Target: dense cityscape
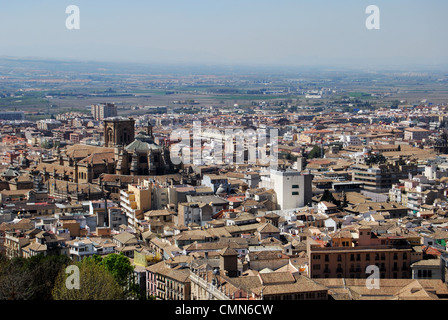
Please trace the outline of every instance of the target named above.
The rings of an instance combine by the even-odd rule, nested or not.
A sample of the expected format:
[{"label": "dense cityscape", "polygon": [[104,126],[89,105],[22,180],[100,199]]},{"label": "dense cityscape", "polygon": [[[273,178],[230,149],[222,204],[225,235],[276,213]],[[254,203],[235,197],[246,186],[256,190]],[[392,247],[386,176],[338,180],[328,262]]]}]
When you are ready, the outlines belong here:
[{"label": "dense cityscape", "polygon": [[[14,60],[1,67],[1,111],[0,250],[0,299],[69,299],[236,300],[436,300],[448,298],[446,281],[448,225],[448,136],[447,75],[426,73],[356,73],[336,71],[278,74],[210,74],[145,74],[129,71],[125,81],[112,81],[113,72],[76,73],[64,67],[52,72],[44,68],[47,62]],[[80,283],[67,286],[68,267],[76,265]]]},{"label": "dense cityscape", "polygon": [[201,318],[264,316],[279,318],[318,316],[386,317],[396,312],[398,317],[416,317],[415,310],[432,312],[413,302],[448,300],[448,74],[446,1],[351,1],[255,0],[87,1],[3,1],[0,12],[0,28],[3,32],[0,49],[0,304],[5,314],[22,317],[92,317],[125,316]]}]

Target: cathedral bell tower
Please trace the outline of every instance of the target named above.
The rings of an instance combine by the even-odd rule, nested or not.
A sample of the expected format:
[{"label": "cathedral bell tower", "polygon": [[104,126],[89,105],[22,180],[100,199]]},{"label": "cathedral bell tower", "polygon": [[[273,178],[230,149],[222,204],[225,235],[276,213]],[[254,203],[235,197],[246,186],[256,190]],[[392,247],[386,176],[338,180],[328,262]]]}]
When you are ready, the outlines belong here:
[{"label": "cathedral bell tower", "polygon": [[129,144],[134,140],[135,134],[135,120],[131,118],[117,117],[113,117],[104,119],[104,146],[109,148],[113,148],[117,146],[125,146]]}]

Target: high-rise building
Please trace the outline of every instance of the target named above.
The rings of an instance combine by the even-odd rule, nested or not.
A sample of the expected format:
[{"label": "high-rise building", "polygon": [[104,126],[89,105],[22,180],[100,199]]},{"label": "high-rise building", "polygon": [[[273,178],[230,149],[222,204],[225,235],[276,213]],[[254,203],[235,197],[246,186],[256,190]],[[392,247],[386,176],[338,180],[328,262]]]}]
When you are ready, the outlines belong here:
[{"label": "high-rise building", "polygon": [[117,115],[117,108],[115,104],[109,103],[105,103],[107,104],[99,104],[93,105],[91,106],[92,116],[93,116],[95,120],[104,120],[105,118],[118,116]]}]

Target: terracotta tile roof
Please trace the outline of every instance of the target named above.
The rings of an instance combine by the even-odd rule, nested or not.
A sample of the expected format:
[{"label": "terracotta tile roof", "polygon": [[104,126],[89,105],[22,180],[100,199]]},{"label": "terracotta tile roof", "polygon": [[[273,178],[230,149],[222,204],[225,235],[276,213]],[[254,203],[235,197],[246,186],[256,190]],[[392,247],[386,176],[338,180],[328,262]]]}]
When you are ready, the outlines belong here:
[{"label": "terracotta tile roof", "polygon": [[109,163],[113,163],[115,160],[114,156],[114,152],[104,152],[100,153],[94,153],[79,161],[78,164],[82,165],[87,164],[95,165],[104,164],[105,162]]}]

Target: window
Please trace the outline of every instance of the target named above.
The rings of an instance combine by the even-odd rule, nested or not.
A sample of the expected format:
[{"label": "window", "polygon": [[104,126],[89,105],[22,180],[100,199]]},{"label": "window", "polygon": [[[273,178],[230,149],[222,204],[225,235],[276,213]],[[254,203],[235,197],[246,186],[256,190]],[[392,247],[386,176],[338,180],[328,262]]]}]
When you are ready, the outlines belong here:
[{"label": "window", "polygon": [[296,189],[300,187],[297,185],[292,185],[292,188]]},{"label": "window", "polygon": [[292,195],[298,195],[300,193],[296,192],[292,192]]}]

